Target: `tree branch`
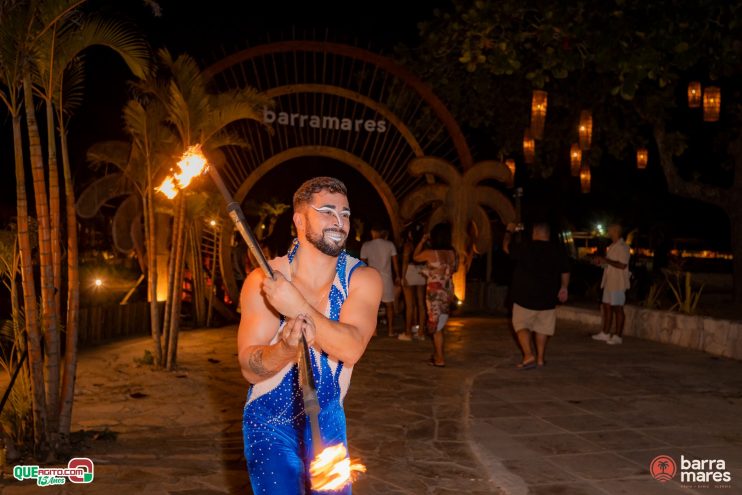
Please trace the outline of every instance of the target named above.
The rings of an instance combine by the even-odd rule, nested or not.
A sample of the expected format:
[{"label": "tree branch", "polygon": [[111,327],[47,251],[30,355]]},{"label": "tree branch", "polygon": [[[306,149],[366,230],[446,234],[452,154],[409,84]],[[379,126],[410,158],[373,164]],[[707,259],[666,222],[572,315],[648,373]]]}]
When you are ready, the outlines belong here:
[{"label": "tree branch", "polygon": [[731,206],[731,200],[732,192],[730,188],[724,188],[684,179],[679,175],[673,159],[674,153],[670,143],[663,123],[658,121],[654,123],[653,130],[660,157],[660,161],[668,186],[669,191],[674,194],[688,198],[700,200],[712,204],[721,208],[728,212]]}]

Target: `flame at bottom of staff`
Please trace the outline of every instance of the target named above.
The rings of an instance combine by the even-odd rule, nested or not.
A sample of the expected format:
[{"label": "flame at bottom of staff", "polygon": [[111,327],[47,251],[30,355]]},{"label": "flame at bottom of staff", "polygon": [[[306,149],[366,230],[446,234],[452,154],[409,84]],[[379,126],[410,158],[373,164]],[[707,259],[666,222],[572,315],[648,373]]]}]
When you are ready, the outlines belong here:
[{"label": "flame at bottom of staff", "polygon": [[346,447],[342,444],[326,447],[322,452],[320,452],[310,465],[310,473],[312,490],[319,491],[331,491],[339,489],[354,481],[357,473],[366,472],[366,468],[363,464],[352,461],[349,457]]}]

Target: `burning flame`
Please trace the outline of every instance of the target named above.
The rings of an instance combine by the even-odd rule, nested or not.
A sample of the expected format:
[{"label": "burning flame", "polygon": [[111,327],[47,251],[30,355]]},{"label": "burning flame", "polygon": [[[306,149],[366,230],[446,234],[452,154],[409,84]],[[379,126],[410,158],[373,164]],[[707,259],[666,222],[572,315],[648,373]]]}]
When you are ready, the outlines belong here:
[{"label": "burning flame", "polygon": [[207,167],[207,160],[201,151],[201,147],[197,144],[189,147],[183,154],[178,164],[180,171],[172,176],[166,177],[163,182],[156,190],[163,193],[169,199],[173,199],[178,193],[179,189],[183,189],[187,187],[193,179],[204,172]]},{"label": "burning flame", "polygon": [[202,154],[200,145],[197,144],[189,147],[185,152],[178,163],[181,172],[174,175],[179,188],[184,189],[190,184],[191,180],[205,171],[207,165],[207,161],[204,155]]},{"label": "burning flame", "polygon": [[162,184],[158,187],[154,189],[164,194],[168,199],[172,199],[178,194],[178,190],[172,177],[168,176],[164,180]]},{"label": "burning flame", "polygon": [[310,471],[312,490],[317,491],[330,491],[337,490],[354,481],[354,473],[365,472],[366,468],[362,463],[352,462],[348,455],[346,447],[342,444],[326,447],[311,463]]}]

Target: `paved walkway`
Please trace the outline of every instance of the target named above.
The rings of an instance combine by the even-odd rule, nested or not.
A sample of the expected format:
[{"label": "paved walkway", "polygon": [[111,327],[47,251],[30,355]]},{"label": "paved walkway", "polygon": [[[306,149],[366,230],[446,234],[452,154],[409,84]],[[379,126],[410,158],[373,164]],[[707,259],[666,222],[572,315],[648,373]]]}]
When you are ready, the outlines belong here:
[{"label": "paved walkway", "polygon": [[[724,458],[733,477],[733,487],[712,493],[740,493],[742,478],[742,364],[672,347],[630,339],[618,348],[589,341],[586,329],[561,325],[544,370],[514,371],[511,366],[518,358],[505,319],[470,317],[452,319],[448,342],[448,368],[438,369],[425,365],[430,352],[426,342],[401,342],[384,337],[374,339],[362,361],[357,365],[346,404],[351,454],[368,465],[368,474],[354,485],[354,494],[452,495],[457,494],[634,494],[695,493],[672,482],[664,485],[650,478],[648,463],[657,454]],[[0,495],[78,493],[203,495],[251,492],[243,458],[240,417],[247,387],[235,365],[235,327],[185,332],[181,337],[180,370],[171,374],[134,363],[148,345],[148,339],[132,339],[85,351],[81,356],[73,430],[85,430],[85,440],[75,455],[91,457],[95,463],[95,481],[89,486],[40,487],[6,478],[0,487]]]}]

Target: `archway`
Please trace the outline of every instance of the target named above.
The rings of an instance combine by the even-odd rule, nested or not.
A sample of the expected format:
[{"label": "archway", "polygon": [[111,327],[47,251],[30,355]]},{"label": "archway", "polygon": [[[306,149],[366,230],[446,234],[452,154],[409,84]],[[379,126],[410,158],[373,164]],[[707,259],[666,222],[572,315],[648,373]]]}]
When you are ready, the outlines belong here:
[{"label": "archway", "polygon": [[[321,157],[336,160],[361,173],[382,199],[395,237],[399,237],[398,201],[426,182],[436,182],[432,175],[417,177],[408,173],[407,165],[414,158],[429,155],[445,159],[464,172],[473,165],[471,152],[455,119],[428,85],[390,58],[353,46],[321,41],[292,40],[256,46],[228,55],[204,70],[214,89],[221,91],[247,86],[254,87],[272,99],[276,105],[263,109],[262,121],[240,121],[229,130],[253,145],[249,148],[225,147],[224,179],[239,201],[245,198],[260,179],[285,162],[301,157]],[[221,258],[226,285],[232,299],[237,298],[237,288],[231,268],[230,243],[222,242]],[[225,228],[224,234],[231,234],[231,229]]]}]

